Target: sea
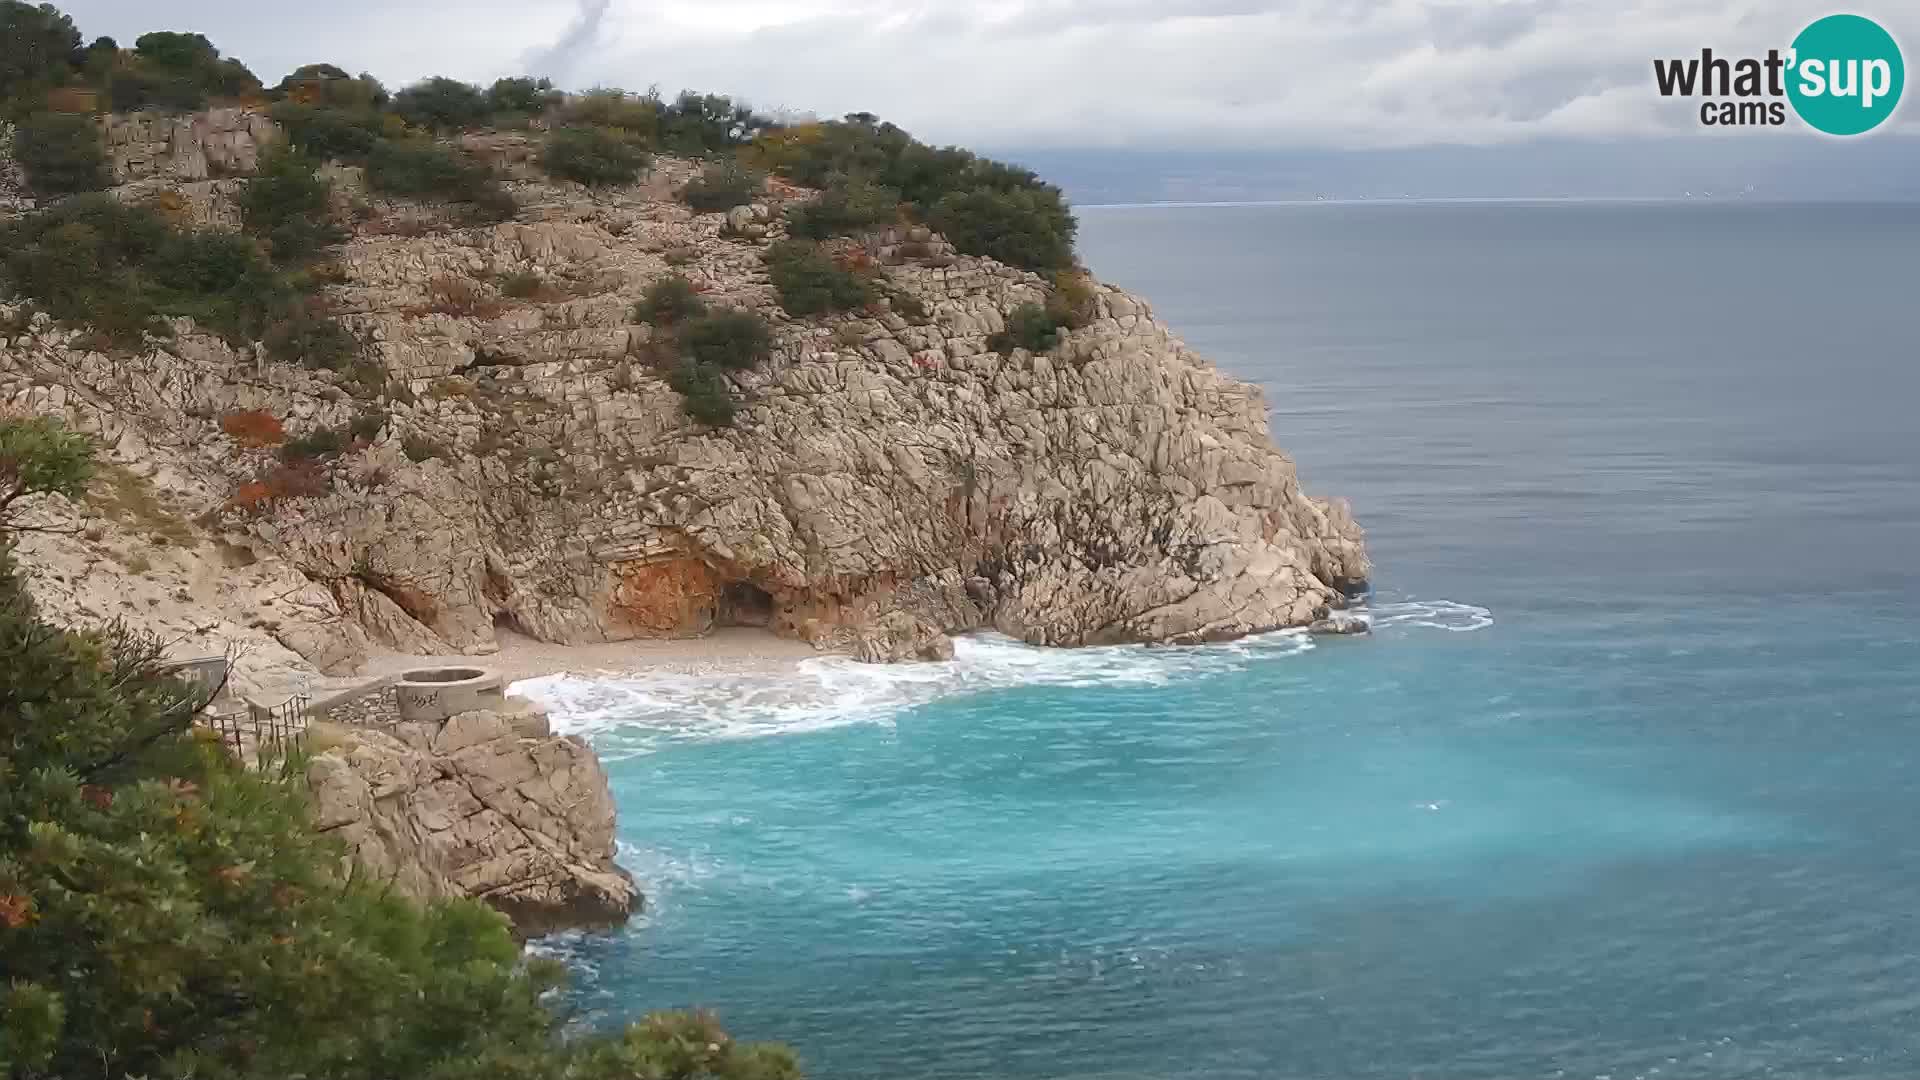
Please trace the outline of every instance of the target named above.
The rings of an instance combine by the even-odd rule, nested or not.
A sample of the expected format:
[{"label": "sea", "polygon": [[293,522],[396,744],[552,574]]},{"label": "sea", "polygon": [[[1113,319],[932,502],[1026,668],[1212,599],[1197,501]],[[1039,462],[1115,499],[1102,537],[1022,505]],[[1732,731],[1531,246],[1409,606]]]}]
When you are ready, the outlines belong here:
[{"label": "sea", "polygon": [[1294,457],[1309,491],[1350,498],[1377,566],[1367,639],[1316,639],[1284,632],[1208,647],[1041,650],[987,634],[960,639],[952,663],[882,667],[818,658],[790,676],[553,677],[520,684],[604,756],[620,811],[620,857],[644,885],[651,905],[629,928],[541,942],[575,971],[566,1003],[581,1026],[615,1026],[652,1009],[709,1006],[737,1037],[788,1042],[817,1079],[1134,1078],[1906,1078],[1920,1075],[1920,204],[1411,202],[1082,208],[1081,254],[1096,274],[1144,296],[1192,347],[1265,389],[1274,440]]}]

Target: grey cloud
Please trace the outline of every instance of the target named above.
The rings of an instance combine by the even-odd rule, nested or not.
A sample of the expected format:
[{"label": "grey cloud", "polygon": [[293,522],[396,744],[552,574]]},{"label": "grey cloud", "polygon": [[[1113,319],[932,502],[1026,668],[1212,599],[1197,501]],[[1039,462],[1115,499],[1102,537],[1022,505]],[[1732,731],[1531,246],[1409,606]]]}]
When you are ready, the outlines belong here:
[{"label": "grey cloud", "polygon": [[599,40],[612,0],[581,0],[579,11],[574,19],[552,45],[530,52],[525,63],[526,71],[552,78],[563,85],[571,75],[574,65],[582,53],[592,48]]}]

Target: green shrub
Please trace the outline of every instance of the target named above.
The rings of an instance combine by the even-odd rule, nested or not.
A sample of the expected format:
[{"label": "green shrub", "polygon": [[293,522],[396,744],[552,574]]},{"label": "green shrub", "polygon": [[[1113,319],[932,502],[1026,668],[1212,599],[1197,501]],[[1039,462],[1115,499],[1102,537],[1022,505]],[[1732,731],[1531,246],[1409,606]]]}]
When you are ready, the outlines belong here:
[{"label": "green shrub", "polygon": [[511,196],[486,167],[449,148],[421,140],[382,140],[375,145],[367,164],[367,182],[375,190],[390,195],[471,204],[481,220],[505,220],[517,210]]},{"label": "green shrub", "polygon": [[360,341],[336,320],[312,309],[305,304],[293,307],[266,329],[263,340],[268,355],[277,361],[297,364],[312,369],[346,372],[352,368],[360,352]]},{"label": "green shrub", "polygon": [[928,314],[928,308],[919,298],[908,292],[896,288],[887,290],[886,295],[889,301],[890,309],[910,319],[924,319]]},{"label": "green shrub", "polygon": [[731,385],[719,368],[690,359],[680,362],[669,375],[669,386],[682,395],[683,410],[689,417],[700,423],[712,426],[729,426],[737,410],[731,396]]},{"label": "green shrub", "polygon": [[260,92],[261,82],[239,61],[223,57],[207,38],[199,34],[161,31],[141,35],[130,55],[90,50],[89,68],[94,68],[96,55],[101,69],[95,73],[106,80],[112,107],[117,111],[157,108],[172,111],[193,111],[205,108],[215,98],[231,100]]},{"label": "green shrub", "polygon": [[666,150],[686,156],[725,152],[753,138],[766,127],[767,121],[755,115],[748,106],[727,96],[683,91],[673,103],[659,108],[659,145]]},{"label": "green shrub", "polygon": [[356,78],[336,65],[322,63],[302,65],[284,78],[274,91],[280,98],[310,105],[359,110],[376,110],[386,105],[390,97],[384,86],[369,74],[363,74]]},{"label": "green shrub", "polygon": [[111,180],[99,130],[91,118],[77,115],[42,113],[32,117],[18,127],[14,136],[14,156],[25,171],[29,187],[39,197],[53,197],[105,189]]},{"label": "green shrub", "polygon": [[[564,972],[558,963],[523,956],[500,915],[471,900],[417,901],[397,894],[380,875],[345,870],[338,839],[315,831],[306,794],[307,758],[268,755],[245,765],[193,721],[206,692],[168,674],[161,664],[165,644],[117,626],[86,632],[66,631],[43,620],[10,558],[11,540],[0,522],[0,714],[0,925],[6,980],[0,987],[0,1046],[12,1078],[129,1077],[491,1078],[495,1080],[798,1080],[794,1057],[782,1048],[736,1042],[704,1014],[659,1014],[606,1034],[567,1031],[547,1003]],[[21,453],[24,498],[80,495],[86,482],[86,444],[15,433],[26,422],[0,420],[0,454]],[[286,467],[236,494],[235,504],[256,507],[309,490],[310,467]]]},{"label": "green shrub", "polygon": [[283,461],[290,464],[336,455],[349,448],[351,441],[350,435],[334,428],[321,426],[304,435],[289,438],[281,445],[280,456]]},{"label": "green shrub", "polygon": [[765,177],[747,168],[732,158],[710,165],[697,177],[687,183],[680,194],[689,207],[700,212],[719,212],[750,203],[764,189]]},{"label": "green shrub", "polygon": [[307,258],[326,246],[344,240],[344,232],[332,221],[331,184],[315,175],[316,162],[293,151],[274,149],[262,161],[254,179],[250,180],[241,201],[246,229],[267,242],[276,261],[289,262]]},{"label": "green shrub", "polygon": [[899,192],[880,186],[865,178],[841,176],[814,201],[794,206],[787,214],[788,228],[792,235],[817,239],[850,234],[874,227],[893,223],[899,218]]},{"label": "green shrub", "polygon": [[1044,183],[1029,170],[983,158],[955,147],[936,148],[920,143],[896,126],[863,113],[835,121],[805,124],[768,131],[755,140],[751,153],[755,161],[796,182],[825,189],[836,186],[839,177],[866,177],[874,184],[897,191],[913,218],[936,226],[963,253],[992,256],[1033,270],[1070,266],[1075,223],[1059,188]]},{"label": "green shrub", "polygon": [[402,439],[402,451],[412,462],[419,463],[434,458],[449,459],[450,455],[440,444],[423,436],[410,434]]},{"label": "green shrub", "polygon": [[876,297],[868,283],[827,256],[817,245],[797,240],[786,240],[772,246],[765,255],[770,278],[780,297],[782,306],[791,316],[805,316],[862,307]]},{"label": "green shrub", "polygon": [[493,113],[510,113],[530,115],[540,115],[564,99],[564,95],[555,89],[551,79],[523,76],[502,78],[495,81],[486,93],[487,106]]},{"label": "green shrub", "polygon": [[90,194],[0,228],[0,245],[8,291],[29,299],[54,318],[70,325],[90,325],[122,344],[138,345],[157,313],[138,269],[165,241],[169,232],[164,222],[145,208],[125,206],[109,196]]},{"label": "green shrub", "polygon": [[1023,348],[1036,353],[1050,351],[1058,342],[1060,325],[1054,313],[1041,304],[1025,303],[1014,308],[1008,315],[1005,329],[990,336],[986,344],[990,350],[1004,354],[1012,352],[1016,348]]},{"label": "green shrub", "polygon": [[272,107],[271,116],[287,133],[289,143],[298,151],[319,160],[365,161],[382,139],[383,124],[382,115],[371,109],[320,107],[292,102],[280,102]]},{"label": "green shrub", "polygon": [[374,410],[356,415],[349,423],[349,432],[356,441],[372,442],[378,438],[380,432],[387,424],[389,417],[385,412]]},{"label": "green shrub", "polygon": [[392,109],[410,124],[435,131],[452,131],[479,125],[487,118],[492,110],[486,94],[478,87],[449,78],[436,76],[410,86],[395,94],[392,100]]},{"label": "green shrub", "polygon": [[596,88],[567,102],[560,111],[559,118],[564,125],[594,127],[619,131],[631,137],[644,146],[654,144],[659,134],[660,115],[664,106],[655,95],[633,95],[619,89]]},{"label": "green shrub", "polygon": [[273,269],[254,239],[216,229],[175,230],[146,263],[143,272],[151,284],[153,305],[160,314],[188,316],[236,343],[255,340],[263,334],[276,313],[294,300],[291,284]]},{"label": "green shrub", "polygon": [[580,127],[570,127],[553,131],[544,143],[541,158],[543,166],[551,175],[593,186],[632,184],[652,162],[648,154],[626,138],[607,129]]},{"label": "green shrub", "polygon": [[502,279],[500,287],[503,295],[515,299],[529,299],[537,297],[545,290],[545,280],[536,272],[516,272]]},{"label": "green shrub", "polygon": [[943,196],[929,211],[928,220],[959,251],[991,257],[1013,266],[1040,270],[1066,267],[1072,264],[1076,223],[1055,188],[998,191],[984,187]]},{"label": "green shrub", "polygon": [[122,205],[107,195],[78,197],[13,224],[0,233],[7,286],[66,323],[90,325],[123,344],[136,345],[145,331],[160,329],[153,321],[156,315],[186,315],[237,344],[254,340],[295,297],[292,285],[272,269],[251,237],[214,230],[174,229],[147,207]]},{"label": "green shrub", "polygon": [[705,311],[705,302],[686,278],[679,275],[670,275],[659,279],[650,285],[634,308],[633,317],[637,321],[663,327],[677,323],[701,314]]},{"label": "green shrub", "polygon": [[48,4],[37,5],[9,0],[0,4],[0,41],[6,45],[0,49],[0,101],[22,101],[42,95],[46,89],[62,84],[70,78],[73,59],[81,48],[82,36],[71,18]]},{"label": "green shrub", "polygon": [[678,335],[681,345],[694,360],[728,370],[743,370],[767,360],[771,354],[771,330],[765,319],[754,313],[739,309],[729,309],[711,313],[689,321]]}]

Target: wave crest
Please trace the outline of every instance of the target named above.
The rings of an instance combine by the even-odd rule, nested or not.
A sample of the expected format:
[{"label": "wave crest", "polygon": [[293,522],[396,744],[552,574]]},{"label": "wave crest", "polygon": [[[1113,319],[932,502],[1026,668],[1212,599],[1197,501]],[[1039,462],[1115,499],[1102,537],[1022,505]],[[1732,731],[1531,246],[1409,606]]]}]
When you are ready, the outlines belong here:
[{"label": "wave crest", "polygon": [[[1164,685],[1181,680],[1241,670],[1249,665],[1299,655],[1316,647],[1306,630],[1293,629],[1255,635],[1230,642],[1195,646],[1120,645],[1064,649],[1032,646],[1000,634],[980,633],[955,638],[955,658],[945,662],[875,665],[840,657],[807,658],[790,669],[695,675],[677,672],[591,675],[564,673],[516,682],[511,691],[545,705],[560,732],[590,736],[603,757],[618,759],[676,742],[752,738],[825,730],[859,723],[890,724],[898,714],[948,696],[1028,686]],[[1464,633],[1492,625],[1488,609],[1451,601],[1409,601],[1357,606],[1351,614],[1367,619],[1376,631],[1394,627],[1427,628]]]}]

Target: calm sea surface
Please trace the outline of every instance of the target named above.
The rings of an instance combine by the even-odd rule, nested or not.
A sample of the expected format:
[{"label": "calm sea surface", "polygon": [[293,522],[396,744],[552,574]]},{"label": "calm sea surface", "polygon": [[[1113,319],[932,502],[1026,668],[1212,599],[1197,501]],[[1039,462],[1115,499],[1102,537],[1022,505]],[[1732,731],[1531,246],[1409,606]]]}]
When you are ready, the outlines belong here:
[{"label": "calm sea surface", "polygon": [[818,1078],[1920,1077],[1920,417],[1920,206],[1392,204],[1083,210],[1082,253],[1097,274],[1142,294],[1193,346],[1267,389],[1276,441],[1294,455],[1310,490],[1350,497],[1379,565],[1373,639],[1311,642],[1288,634],[1204,649],[1044,652],[990,637],[965,640],[954,665],[880,669],[816,660],[800,679],[549,679],[527,684],[610,759],[626,862],[648,886],[654,909],[625,932],[552,942],[580,971],[573,1000],[591,1022],[614,1022],[652,1008],[707,1003],[742,1037],[788,1040]]}]

